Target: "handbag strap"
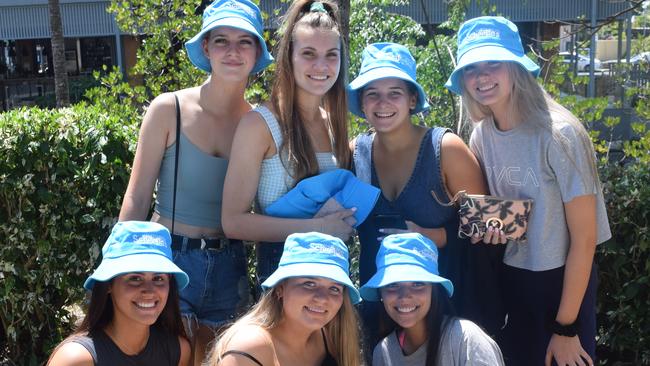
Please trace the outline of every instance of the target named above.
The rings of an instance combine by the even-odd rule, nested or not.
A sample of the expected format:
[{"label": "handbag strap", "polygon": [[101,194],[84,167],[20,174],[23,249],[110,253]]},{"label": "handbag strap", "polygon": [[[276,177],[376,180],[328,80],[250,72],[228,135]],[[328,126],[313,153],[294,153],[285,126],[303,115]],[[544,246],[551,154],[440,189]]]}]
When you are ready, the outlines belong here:
[{"label": "handbag strap", "polygon": [[179,158],[180,142],[181,117],[180,114],[180,105],[179,100],[176,94],[174,94],[176,111],[176,131],[175,150],[174,173],[173,193],[172,214],[171,234],[174,234],[175,214],[176,201],[177,187],[178,163]]},{"label": "handbag strap", "polygon": [[452,199],[447,203],[442,202],[434,190],[431,190],[430,192],[436,202],[440,205],[446,207],[450,207],[455,205],[459,202],[460,198],[467,195],[466,191],[462,190],[456,193]]}]

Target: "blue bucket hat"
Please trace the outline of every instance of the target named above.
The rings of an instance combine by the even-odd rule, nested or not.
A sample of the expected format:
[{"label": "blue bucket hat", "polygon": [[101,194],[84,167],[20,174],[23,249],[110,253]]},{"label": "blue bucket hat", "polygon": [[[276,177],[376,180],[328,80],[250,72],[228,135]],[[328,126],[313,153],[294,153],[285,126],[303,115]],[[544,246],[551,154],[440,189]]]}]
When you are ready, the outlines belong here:
[{"label": "blue bucket hat", "polygon": [[269,53],[263,35],[263,22],[260,11],[257,5],[247,0],[216,0],[204,10],[203,15],[202,28],[193,38],[185,43],[185,46],[190,60],[195,66],[204,71],[211,72],[211,66],[209,60],[204,54],[202,46],[202,40],[207,33],[216,27],[225,26],[231,27],[248,32],[257,37],[262,51],[257,60],[250,74],[254,74],[262,70],[273,62],[273,58]]},{"label": "blue bucket hat", "polygon": [[379,189],[356,178],[350,171],[342,169],[335,169],[300,181],[294,188],[266,208],[265,213],[270,216],[289,218],[312,218],[330,198],[334,198],[343,208],[348,209],[354,207],[358,208],[354,214],[355,222],[354,227],[360,225],[367,217],[373,209],[380,193]]},{"label": "blue bucket hat", "polygon": [[264,290],[272,288],[283,280],[293,277],[323,277],[345,285],[348,289],[349,296],[353,304],[359,303],[361,299],[358,291],[349,278],[349,254],[347,246],[339,239],[329,235],[316,232],[298,233],[289,235],[285,241],[282,255],[277,269],[261,285]]},{"label": "blue bucket hat", "polygon": [[361,102],[359,94],[365,86],[376,80],[388,78],[397,78],[405,81],[413,85],[417,91],[417,102],[415,108],[410,111],[413,114],[429,109],[426,94],[423,89],[416,81],[416,64],[415,60],[407,48],[399,44],[391,43],[375,43],[367,46],[362,53],[362,62],[359,74],[347,87],[348,95],[348,102],[349,110],[354,114],[365,119],[365,115],[361,108]]},{"label": "blue bucket hat", "polygon": [[173,273],[179,289],[185,288],[189,282],[188,275],[173,263],[172,258],[170,233],[165,227],[155,222],[141,221],[124,221],[116,224],[102,249],[102,261],[93,274],[84,282],[84,288],[91,290],[96,281],[105,282],[123,274],[135,272]]},{"label": "blue bucket hat", "polygon": [[505,18],[498,16],[484,16],[471,19],[462,24],[458,33],[457,65],[444,86],[457,95],[461,94],[460,80],[462,68],[475,63],[487,61],[508,61],[518,63],[536,77],[540,74],[540,67],[525,55],[517,26]]},{"label": "blue bucket hat", "polygon": [[432,241],[418,233],[404,233],[386,236],[380,245],[376,259],[377,272],[360,290],[362,298],[369,301],[380,301],[379,288],[398,282],[419,282],[438,283],[444,287],[451,298],[453,291],[453,285],[451,281],[438,275],[438,249]]}]

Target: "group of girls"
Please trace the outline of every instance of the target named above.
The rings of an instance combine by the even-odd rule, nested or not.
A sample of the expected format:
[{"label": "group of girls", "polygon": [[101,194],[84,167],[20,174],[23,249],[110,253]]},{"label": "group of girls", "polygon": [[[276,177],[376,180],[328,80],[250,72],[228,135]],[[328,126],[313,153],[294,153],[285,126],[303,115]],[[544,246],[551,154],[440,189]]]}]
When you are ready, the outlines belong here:
[{"label": "group of girls", "polygon": [[[210,365],[360,365],[363,357],[374,365],[500,365],[587,365],[595,360],[595,246],[610,236],[592,145],[581,122],[551,98],[535,79],[540,68],[524,54],[516,26],[500,16],[469,19],[459,30],[457,64],[445,87],[460,96],[474,126],[469,148],[451,131],[412,124],[412,115],[430,108],[416,77],[416,63],[406,47],[391,43],[375,43],[363,50],[360,74],[345,89],[346,57],[337,5],[329,1],[294,0],[285,16],[277,51],[275,77],[269,100],[254,107],[243,98],[248,79],[274,61],[264,43],[262,18],[258,6],[247,0],[217,0],[204,10],[202,30],[185,45],[191,62],[211,75],[203,85],[157,96],[144,117],[131,176],[118,222],[104,247],[102,263],[85,284],[92,294],[87,315],[76,333],[58,346],[49,361],[51,365],[135,364]],[[355,310],[361,297],[349,277],[349,254],[344,242],[354,234],[354,206],[318,218],[290,219],[267,216],[266,209],[303,179],[338,168],[351,168],[359,179],[382,189],[371,215],[359,226],[361,296],[366,300]],[[500,230],[466,241],[457,238],[458,218],[454,209],[440,201],[462,191],[534,200],[526,242],[509,242]],[[248,302],[246,251],[241,240],[256,241],[257,275],[262,294],[255,307],[229,327]],[[348,142],[347,110],[367,120],[373,130]],[[476,258],[499,258],[487,267],[492,272],[469,275]],[[498,284],[486,294],[467,285],[483,276]],[[364,352],[360,351],[356,311],[361,312]],[[147,220],[154,189],[156,194],[153,216]],[[478,321],[487,332],[465,317]]]}]

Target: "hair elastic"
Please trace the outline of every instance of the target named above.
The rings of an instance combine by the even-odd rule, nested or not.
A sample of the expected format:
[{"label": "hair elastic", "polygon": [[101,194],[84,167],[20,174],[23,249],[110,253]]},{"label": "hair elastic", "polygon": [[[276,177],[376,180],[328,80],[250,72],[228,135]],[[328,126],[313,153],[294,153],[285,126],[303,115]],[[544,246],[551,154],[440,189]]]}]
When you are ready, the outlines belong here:
[{"label": "hair elastic", "polygon": [[316,1],[312,3],[310,7],[310,12],[318,12],[327,13],[327,11],[324,6],[322,2],[318,1]]}]

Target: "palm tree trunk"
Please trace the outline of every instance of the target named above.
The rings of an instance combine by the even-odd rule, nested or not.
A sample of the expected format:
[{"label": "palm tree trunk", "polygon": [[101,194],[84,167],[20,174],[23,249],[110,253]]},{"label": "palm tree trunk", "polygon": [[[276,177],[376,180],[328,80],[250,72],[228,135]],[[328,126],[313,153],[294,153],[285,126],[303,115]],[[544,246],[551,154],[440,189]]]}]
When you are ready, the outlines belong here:
[{"label": "palm tree trunk", "polygon": [[56,100],[57,108],[68,106],[70,102],[68,83],[68,76],[65,67],[65,46],[63,33],[62,20],[60,11],[59,0],[48,0],[49,16],[50,25],[52,37],[51,38],[53,64],[54,68],[54,77]]}]

